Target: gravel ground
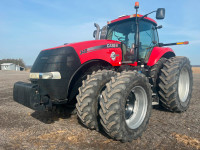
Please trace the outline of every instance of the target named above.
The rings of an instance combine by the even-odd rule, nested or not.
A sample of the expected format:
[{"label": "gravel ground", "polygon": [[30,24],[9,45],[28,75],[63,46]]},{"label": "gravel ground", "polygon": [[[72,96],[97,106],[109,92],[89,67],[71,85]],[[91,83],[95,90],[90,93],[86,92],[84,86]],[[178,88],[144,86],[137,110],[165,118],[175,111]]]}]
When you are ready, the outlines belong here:
[{"label": "gravel ground", "polygon": [[151,118],[147,129],[143,134],[141,138],[130,143],[123,143],[113,140],[106,136],[103,132],[101,133],[89,130],[82,126],[77,120],[76,115],[71,116],[67,109],[53,112],[42,112],[34,111],[19,104],[13,101],[12,92],[13,84],[17,81],[23,81],[27,82],[29,73],[24,72],[0,71],[0,150],[15,149],[25,149],[29,150],[34,149],[47,149],[51,150],[58,149],[96,149],[94,150],[103,149],[113,149],[117,150],[128,149],[182,149],[200,149],[200,74],[194,74],[194,80],[193,95],[189,109],[183,113],[173,113],[165,111],[158,107],[153,109]]}]

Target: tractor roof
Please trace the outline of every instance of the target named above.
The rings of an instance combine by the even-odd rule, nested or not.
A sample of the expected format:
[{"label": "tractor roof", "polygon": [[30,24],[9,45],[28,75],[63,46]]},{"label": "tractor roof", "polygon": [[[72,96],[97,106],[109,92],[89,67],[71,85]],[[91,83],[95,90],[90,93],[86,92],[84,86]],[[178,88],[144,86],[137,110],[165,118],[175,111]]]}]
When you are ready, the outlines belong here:
[{"label": "tractor roof", "polygon": [[[120,22],[120,21],[132,18],[135,18],[136,17],[136,14],[132,14],[134,15],[128,15],[120,17],[114,20],[108,22],[108,24],[117,23],[115,22]],[[154,20],[148,17],[144,17],[144,19],[149,21],[156,25],[157,25],[157,22]],[[140,17],[144,16],[139,14],[137,16]]]}]

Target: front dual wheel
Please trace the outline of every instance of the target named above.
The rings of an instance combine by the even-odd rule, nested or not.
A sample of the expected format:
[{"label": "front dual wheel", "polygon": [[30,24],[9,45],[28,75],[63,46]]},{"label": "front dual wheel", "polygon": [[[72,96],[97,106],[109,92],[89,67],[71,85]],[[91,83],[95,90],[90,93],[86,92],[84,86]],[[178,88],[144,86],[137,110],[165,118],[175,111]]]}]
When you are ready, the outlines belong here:
[{"label": "front dual wheel", "polygon": [[116,75],[116,72],[115,72],[111,70],[100,70],[96,72],[94,72],[90,75],[88,75],[86,80],[84,80],[82,85],[79,89],[79,93],[77,96],[77,102],[76,106],[77,110],[77,114],[80,120],[86,127],[90,129],[94,129],[99,130],[99,116],[98,112],[99,108],[99,102],[101,95],[101,93],[105,88],[106,83],[108,83],[112,77]]},{"label": "front dual wheel", "polygon": [[124,142],[133,141],[131,140],[136,139],[142,135],[146,128],[150,117],[152,106],[152,96],[151,87],[148,80],[144,75],[140,74],[135,71],[125,71],[119,74],[115,77],[112,77],[111,81],[107,85],[106,89],[102,93],[102,98],[100,102],[100,110],[99,112],[101,120],[100,121],[106,133],[113,138]]}]

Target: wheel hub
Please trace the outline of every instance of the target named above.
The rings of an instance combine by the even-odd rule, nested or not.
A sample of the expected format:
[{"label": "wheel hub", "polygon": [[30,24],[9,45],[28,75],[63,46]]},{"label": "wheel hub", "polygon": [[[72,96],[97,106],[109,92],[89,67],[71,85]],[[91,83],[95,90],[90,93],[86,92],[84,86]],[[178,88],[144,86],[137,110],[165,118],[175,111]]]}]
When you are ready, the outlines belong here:
[{"label": "wheel hub", "polygon": [[181,71],[180,73],[178,85],[178,91],[179,97],[181,102],[185,102],[187,99],[189,92],[190,84],[189,73],[186,67],[184,67]]},{"label": "wheel hub", "polygon": [[136,99],[134,94],[135,93],[131,92],[128,98],[126,103],[125,114],[125,118],[128,119],[132,116],[134,112],[134,108]]},{"label": "wheel hub", "polygon": [[132,89],[127,99],[125,109],[125,114],[126,124],[127,124],[129,128],[134,129],[138,128],[143,122],[145,118],[147,111],[148,101],[146,92],[144,88],[140,86],[137,86]]}]

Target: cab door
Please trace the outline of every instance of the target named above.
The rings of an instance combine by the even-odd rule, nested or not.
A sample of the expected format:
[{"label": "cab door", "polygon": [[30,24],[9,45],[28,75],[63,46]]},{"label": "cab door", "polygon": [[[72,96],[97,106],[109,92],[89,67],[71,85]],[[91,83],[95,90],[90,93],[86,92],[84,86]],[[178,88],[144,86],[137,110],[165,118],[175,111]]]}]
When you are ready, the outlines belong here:
[{"label": "cab door", "polygon": [[141,21],[140,24],[140,41],[139,56],[139,60],[146,61],[146,58],[147,60],[149,56],[154,47],[158,46],[159,40],[158,42],[158,38],[157,31],[155,25],[149,22],[145,21]]}]

